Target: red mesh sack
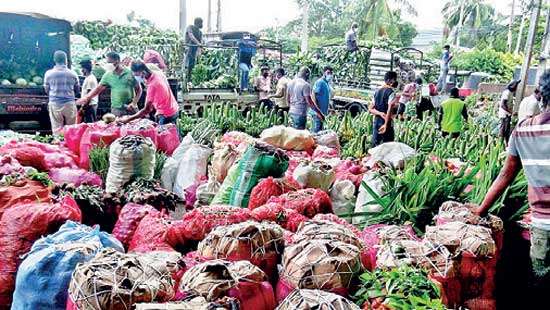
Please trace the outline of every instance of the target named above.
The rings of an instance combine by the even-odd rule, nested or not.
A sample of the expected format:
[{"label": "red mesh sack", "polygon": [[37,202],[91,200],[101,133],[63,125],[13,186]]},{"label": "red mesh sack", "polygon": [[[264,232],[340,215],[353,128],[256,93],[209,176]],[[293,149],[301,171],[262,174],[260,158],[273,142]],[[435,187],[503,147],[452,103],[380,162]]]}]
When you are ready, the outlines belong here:
[{"label": "red mesh sack", "polygon": [[0,309],[9,308],[12,300],[12,294],[15,287],[15,278],[17,269],[22,259],[21,256],[28,252],[35,241],[41,237],[52,233],[58,230],[60,226],[68,220],[80,222],[81,218],[81,213],[75,201],[70,196],[66,196],[60,203],[24,203],[13,206],[5,211],[0,221]]},{"label": "red mesh sack", "polygon": [[157,149],[165,153],[166,155],[171,156],[180,143],[179,134],[176,125],[172,124],[168,124],[166,125],[161,125],[157,127],[156,140],[157,138]]},{"label": "red mesh sack", "polygon": [[365,245],[365,250],[363,263],[366,269],[371,271],[374,270],[377,264],[377,257],[379,246],[382,242],[390,242],[393,240],[419,240],[410,225],[400,226],[380,224],[375,225],[367,226],[363,231],[360,236],[361,239]]},{"label": "red mesh sack", "polygon": [[38,181],[25,180],[9,186],[0,186],[0,220],[4,211],[13,206],[19,203],[44,202],[50,202],[50,189]]},{"label": "red mesh sack", "polygon": [[362,181],[363,175],[366,171],[366,168],[362,166],[359,162],[351,160],[343,160],[335,169],[336,180],[348,180],[354,183],[357,189],[360,187]]},{"label": "red mesh sack", "polygon": [[115,124],[94,123],[88,127],[82,136],[80,145],[79,158],[79,166],[84,169],[89,169],[89,154],[92,148],[95,146],[101,145],[108,146],[118,138],[120,137],[120,128]]},{"label": "red mesh sack", "polygon": [[9,145],[8,143],[1,148],[7,147],[4,149],[0,150],[0,152],[3,152],[4,154],[8,154],[19,162],[22,166],[29,166],[34,168],[40,171],[46,171],[47,169],[44,152],[40,149],[34,146],[29,146],[22,144],[18,146]]},{"label": "red mesh sack", "polygon": [[251,211],[251,218],[259,222],[264,221],[269,221],[274,222],[278,224],[287,230],[292,232],[296,232],[301,223],[308,220],[308,218],[297,211],[293,209],[286,209],[283,205],[275,203],[268,203]]},{"label": "red mesh sack", "polygon": [[45,161],[47,170],[58,168],[69,168],[74,169],[78,168],[77,163],[78,158],[72,153],[68,150],[62,149],[52,152],[45,152],[44,157]]},{"label": "red mesh sack", "polygon": [[147,205],[142,205],[131,203],[127,203],[122,209],[119,215],[116,223],[112,233],[114,237],[118,239],[123,244],[125,248],[128,248],[130,242],[139,224],[146,215],[150,213],[154,213],[159,212],[151,206]]},{"label": "red mesh sack", "polygon": [[11,156],[7,154],[2,154],[4,155],[0,155],[0,176],[5,175],[9,175],[13,173],[17,173],[22,174],[24,173],[24,169],[20,163],[14,158]]},{"label": "red mesh sack", "polygon": [[332,213],[332,203],[330,198],[327,193],[319,189],[313,189],[309,188],[307,189],[299,190],[294,192],[290,192],[277,197],[271,197],[268,201],[268,203],[273,203],[282,205],[285,208],[297,210],[295,211],[310,218],[319,213]]},{"label": "red mesh sack", "polygon": [[159,69],[163,70],[167,68],[164,60],[160,53],[154,50],[147,50],[144,52],[143,59],[144,63],[149,63],[157,65]]},{"label": "red mesh sack", "polygon": [[83,184],[97,186],[102,187],[103,182],[100,176],[92,172],[83,169],[77,168],[71,168],[65,167],[63,168],[54,168],[50,170],[48,174],[51,180],[55,183],[59,185],[66,184],[71,184],[77,187]]},{"label": "red mesh sack", "polygon": [[211,205],[197,208],[183,215],[182,220],[173,223],[168,230],[168,239],[170,244],[174,247],[184,244],[186,240],[190,240],[201,241],[214,227],[244,222],[250,219],[250,210],[226,205]]},{"label": "red mesh sack", "polygon": [[321,145],[319,145],[315,150],[312,155],[313,160],[314,159],[323,159],[340,158],[340,153],[338,149],[333,148]]},{"label": "red mesh sack", "polygon": [[80,143],[83,135],[88,127],[88,123],[81,123],[79,124],[71,125],[63,127],[64,142],[65,146],[75,154],[79,156],[80,148]]},{"label": "red mesh sack", "polygon": [[157,134],[155,126],[155,123],[149,120],[140,119],[123,125],[120,129],[120,136],[122,137],[130,135],[136,135],[148,138],[150,138],[152,142],[156,145],[157,141]]},{"label": "red mesh sack", "polygon": [[160,212],[155,210],[157,212],[150,212],[141,220],[133,235],[128,248],[128,252],[139,252],[143,253],[155,251],[175,251],[173,247],[167,242],[167,233],[170,223],[167,216]]},{"label": "red mesh sack", "polygon": [[272,197],[278,196],[296,189],[279,179],[274,179],[272,176],[267,178],[263,179],[252,189],[249,202],[248,209],[254,209],[263,205]]}]

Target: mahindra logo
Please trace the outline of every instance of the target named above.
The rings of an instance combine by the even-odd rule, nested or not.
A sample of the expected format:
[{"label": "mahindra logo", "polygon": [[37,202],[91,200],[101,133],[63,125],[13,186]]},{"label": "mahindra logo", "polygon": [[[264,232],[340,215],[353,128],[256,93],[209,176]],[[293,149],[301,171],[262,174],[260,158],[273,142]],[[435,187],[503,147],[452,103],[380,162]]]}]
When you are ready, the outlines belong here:
[{"label": "mahindra logo", "polygon": [[13,105],[8,105],[6,110],[8,111],[6,112],[23,113],[41,112],[41,107],[33,106]]}]

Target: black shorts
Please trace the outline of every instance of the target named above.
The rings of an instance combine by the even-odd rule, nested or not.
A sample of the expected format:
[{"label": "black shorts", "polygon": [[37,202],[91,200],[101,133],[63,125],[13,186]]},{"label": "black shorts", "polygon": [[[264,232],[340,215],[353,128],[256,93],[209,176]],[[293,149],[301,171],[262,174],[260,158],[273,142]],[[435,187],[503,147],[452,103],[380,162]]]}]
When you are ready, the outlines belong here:
[{"label": "black shorts", "polygon": [[511,116],[506,116],[508,117],[502,118],[500,120],[500,124],[499,135],[506,140],[508,140],[511,134]]}]

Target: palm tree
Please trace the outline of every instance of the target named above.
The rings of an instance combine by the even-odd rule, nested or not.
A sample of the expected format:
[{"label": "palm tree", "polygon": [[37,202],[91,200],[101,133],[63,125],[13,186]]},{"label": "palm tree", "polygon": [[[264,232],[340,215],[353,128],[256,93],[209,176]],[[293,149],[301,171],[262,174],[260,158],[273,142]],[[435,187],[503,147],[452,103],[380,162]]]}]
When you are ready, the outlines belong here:
[{"label": "palm tree", "polygon": [[460,39],[461,31],[464,26],[468,26],[472,28],[475,37],[478,29],[483,21],[491,19],[495,16],[495,11],[493,7],[485,2],[485,0],[451,0],[446,2],[442,10],[442,12],[445,22],[445,26],[450,30],[455,31],[455,45],[460,46]]},{"label": "palm tree", "polygon": [[222,27],[221,22],[222,22],[221,17],[221,0],[218,0],[217,3],[217,15],[216,26],[216,30],[217,32],[221,32],[222,31]]},{"label": "palm tree", "polygon": [[394,33],[399,31],[396,24],[390,6],[394,5],[402,8],[410,14],[413,15],[417,15],[417,12],[414,7],[411,0],[371,0],[367,1],[357,1],[352,9],[355,10],[361,33],[366,34],[366,39],[373,40],[379,36],[385,36],[392,32]]}]

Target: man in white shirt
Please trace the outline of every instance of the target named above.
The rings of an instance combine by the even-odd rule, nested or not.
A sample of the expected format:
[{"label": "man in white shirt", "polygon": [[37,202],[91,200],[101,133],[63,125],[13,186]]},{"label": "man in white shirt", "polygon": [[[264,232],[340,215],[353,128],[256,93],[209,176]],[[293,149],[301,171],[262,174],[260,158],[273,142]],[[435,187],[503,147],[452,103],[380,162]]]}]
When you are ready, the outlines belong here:
[{"label": "man in white shirt", "polygon": [[498,112],[498,116],[500,120],[500,127],[499,134],[502,138],[505,145],[507,146],[510,135],[512,130],[511,125],[511,119],[513,112],[513,103],[514,95],[518,87],[520,80],[510,82],[507,87],[503,92],[499,101]]},{"label": "man in white shirt", "polygon": [[536,88],[531,96],[525,97],[521,102],[519,107],[518,116],[518,124],[524,120],[532,117],[541,113],[540,107],[541,95],[540,89]]},{"label": "man in white shirt", "polygon": [[[81,67],[81,71],[85,79],[82,86],[81,97],[82,98],[86,97],[86,95],[98,86],[98,82],[96,78],[92,72],[92,64],[90,60],[85,60],[80,63]],[[82,106],[79,112],[82,116],[82,122],[87,123],[94,123],[97,119],[98,95],[91,99],[89,104]]]}]

